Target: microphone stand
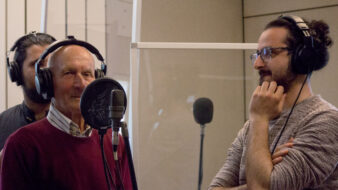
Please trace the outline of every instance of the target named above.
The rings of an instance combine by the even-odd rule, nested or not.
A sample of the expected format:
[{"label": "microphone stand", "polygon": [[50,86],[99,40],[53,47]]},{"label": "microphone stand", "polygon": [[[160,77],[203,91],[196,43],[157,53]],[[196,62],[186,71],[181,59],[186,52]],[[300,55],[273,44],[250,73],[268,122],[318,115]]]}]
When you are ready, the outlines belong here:
[{"label": "microphone stand", "polygon": [[201,135],[200,143],[200,147],[199,164],[199,173],[198,186],[198,190],[202,189],[201,188],[202,181],[203,177],[203,149],[204,135],[204,131],[205,125],[201,124],[201,126],[200,124],[201,128],[200,137]]},{"label": "microphone stand", "polygon": [[[99,128],[98,130],[100,141],[101,154],[102,158],[103,164],[105,175],[107,186],[108,190],[112,190],[110,181],[111,179],[111,181],[113,186],[115,186],[114,182],[112,178],[111,172],[107,163],[107,162],[104,151],[104,135],[106,134],[107,128]],[[108,176],[109,174],[109,178]],[[110,178],[110,180],[109,179]]]},{"label": "microphone stand", "polygon": [[127,125],[125,122],[121,122],[121,125],[122,135],[124,139],[126,151],[127,152],[128,164],[131,177],[132,184],[133,188],[133,190],[138,190],[136,178],[133,162],[132,157],[130,145],[129,140],[129,134],[128,130]]}]

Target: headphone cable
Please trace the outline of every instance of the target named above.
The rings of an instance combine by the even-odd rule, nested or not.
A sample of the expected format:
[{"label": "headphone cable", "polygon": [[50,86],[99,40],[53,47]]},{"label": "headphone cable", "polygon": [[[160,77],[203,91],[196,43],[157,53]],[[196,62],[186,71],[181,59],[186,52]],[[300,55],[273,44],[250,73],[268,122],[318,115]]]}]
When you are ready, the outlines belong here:
[{"label": "headphone cable", "polygon": [[288,115],[286,121],[283,126],[281,132],[280,132],[276,142],[274,145],[273,150],[272,148],[272,152],[273,154],[279,141],[285,129],[290,117],[299,98],[301,93],[306,81],[307,81],[308,77],[312,74],[307,74],[298,93],[297,97],[294,102],[289,114]]}]

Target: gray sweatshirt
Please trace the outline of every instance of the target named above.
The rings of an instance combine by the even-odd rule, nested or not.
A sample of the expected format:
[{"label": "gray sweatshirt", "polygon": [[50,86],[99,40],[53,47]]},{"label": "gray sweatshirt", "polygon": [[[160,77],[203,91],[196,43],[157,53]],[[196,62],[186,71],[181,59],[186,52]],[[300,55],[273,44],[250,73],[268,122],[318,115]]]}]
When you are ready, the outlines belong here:
[{"label": "gray sweatshirt", "polygon": [[[276,142],[290,110],[286,110],[281,113],[280,117],[269,122],[269,138],[270,152],[275,144],[280,145],[286,143],[292,136],[294,139],[294,146],[289,150],[288,154],[284,157],[282,162],[274,166],[270,179],[270,189],[275,190],[285,189],[289,190],[308,189],[338,189],[338,172],[337,168],[338,158],[338,109],[317,95],[309,98],[296,105],[284,131],[279,141]],[[227,158],[224,165],[216,175],[212,181],[209,188],[214,187],[231,187],[246,184],[245,167],[245,159],[247,152],[247,143],[248,128],[250,123],[246,122],[244,126],[239,132],[236,138],[227,152]]]}]

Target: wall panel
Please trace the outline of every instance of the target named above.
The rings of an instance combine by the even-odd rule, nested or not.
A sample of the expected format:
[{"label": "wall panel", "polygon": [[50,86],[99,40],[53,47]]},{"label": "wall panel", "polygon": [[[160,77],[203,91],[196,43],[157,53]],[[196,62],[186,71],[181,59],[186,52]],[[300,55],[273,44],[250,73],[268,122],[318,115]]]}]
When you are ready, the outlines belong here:
[{"label": "wall panel", "polygon": [[59,1],[48,1],[47,21],[47,25],[46,32],[50,34],[56,38],[58,40],[66,39],[65,38],[66,33],[65,30],[65,1],[61,0],[62,1],[58,0]]},{"label": "wall panel", "polygon": [[132,1],[128,0],[121,1],[119,0],[107,1],[106,22],[106,37],[107,42],[106,46],[107,60],[108,65],[109,63],[108,71],[108,75],[114,78],[121,80],[129,80],[130,49],[131,35],[132,11]]},{"label": "wall panel", "polygon": [[[8,1],[8,8],[7,6],[8,11],[7,24],[8,22],[7,28],[7,45],[8,49],[10,49],[18,38],[25,34],[25,6],[24,1],[20,0],[12,0]],[[8,107],[11,107],[17,104],[22,102],[23,100],[22,90],[21,87],[16,86],[16,84],[11,82],[8,75],[7,84],[8,85],[7,92],[7,97]]]},{"label": "wall panel", "polygon": [[105,1],[103,0],[97,1],[93,1],[89,0],[88,2],[87,0],[87,41],[90,43],[94,43],[95,47],[99,50],[103,57],[106,58],[106,45],[105,36],[106,38],[105,30],[106,26],[105,25],[105,12],[106,14],[105,7]]},{"label": "wall panel", "polygon": [[68,35],[72,35],[76,37],[77,39],[81,40],[85,40],[85,1],[83,0],[69,0],[68,3],[68,8],[67,12],[68,18]]},{"label": "wall panel", "polygon": [[41,15],[41,1],[43,0],[31,0],[27,1],[27,32],[36,31],[40,31]]},{"label": "wall panel", "polygon": [[6,57],[5,55],[7,50],[7,46],[6,41],[7,41],[6,22],[6,8],[7,10],[6,4],[6,0],[0,0],[0,90],[0,113],[6,109],[7,99],[7,74]]},{"label": "wall panel", "polygon": [[244,15],[245,17],[258,15],[275,13],[277,12],[296,11],[302,9],[316,9],[316,7],[324,7],[328,6],[337,5],[338,4],[338,0],[319,0],[321,1],[315,0],[285,0],[281,1],[277,0],[244,0]]}]

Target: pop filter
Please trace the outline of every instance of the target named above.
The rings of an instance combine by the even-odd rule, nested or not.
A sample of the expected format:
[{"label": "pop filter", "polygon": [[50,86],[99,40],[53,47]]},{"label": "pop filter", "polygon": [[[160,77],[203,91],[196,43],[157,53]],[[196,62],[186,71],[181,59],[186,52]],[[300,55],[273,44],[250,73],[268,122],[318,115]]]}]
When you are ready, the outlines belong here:
[{"label": "pop filter", "polygon": [[93,128],[98,129],[106,129],[111,127],[111,120],[109,116],[109,105],[111,101],[111,93],[114,89],[123,91],[124,97],[124,106],[126,109],[127,103],[126,95],[122,86],[116,81],[110,78],[105,77],[97,79],[92,82],[87,86],[82,94],[80,101],[80,105],[81,113],[84,118],[85,122]]}]

